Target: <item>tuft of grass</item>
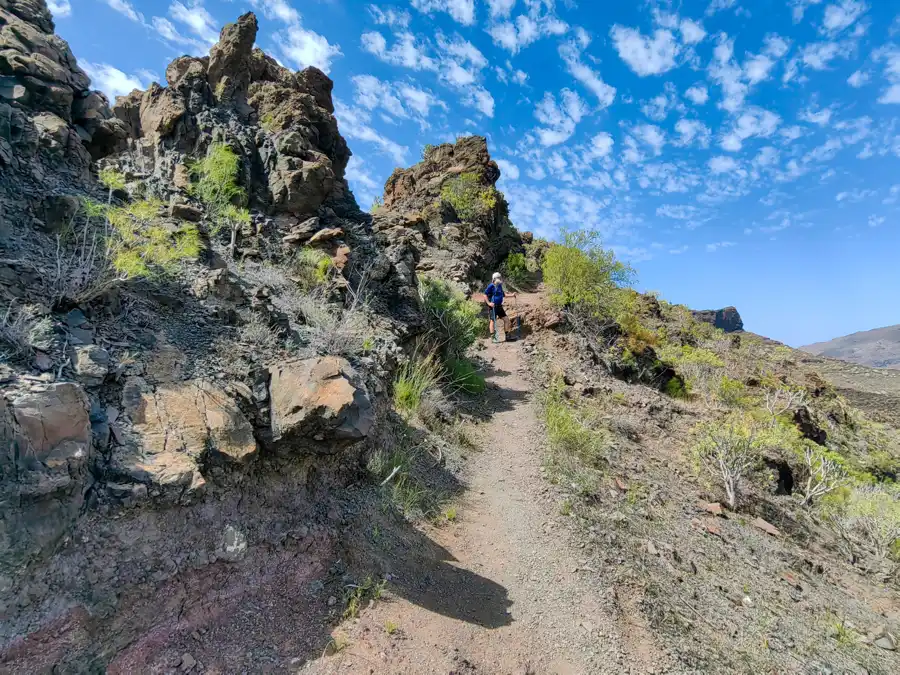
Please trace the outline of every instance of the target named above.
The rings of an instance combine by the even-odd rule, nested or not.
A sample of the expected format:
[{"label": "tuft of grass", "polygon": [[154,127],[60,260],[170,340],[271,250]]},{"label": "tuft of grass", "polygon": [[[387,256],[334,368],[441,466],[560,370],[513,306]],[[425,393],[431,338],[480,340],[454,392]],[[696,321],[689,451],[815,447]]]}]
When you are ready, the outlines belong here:
[{"label": "tuft of grass", "polygon": [[34,348],[47,348],[53,341],[53,326],[51,320],[47,317],[40,317],[33,307],[25,306],[17,308],[11,302],[0,320],[0,338],[8,347],[7,355],[12,355],[23,357],[30,355]]},{"label": "tuft of grass", "polygon": [[392,636],[398,633],[400,629],[399,623],[391,620],[386,620],[384,626],[385,631],[387,635]]},{"label": "tuft of grass", "polygon": [[458,513],[456,507],[451,506],[444,511],[444,515],[445,519],[449,522],[455,522],[458,516]]},{"label": "tuft of grass", "polygon": [[412,358],[403,365],[398,371],[393,384],[394,392],[393,399],[395,408],[402,414],[409,416],[416,414],[420,410],[425,395],[428,391],[437,388],[440,380],[440,370],[433,355],[422,358]]},{"label": "tuft of grass", "polygon": [[345,650],[350,645],[350,641],[349,637],[341,633],[337,633],[331,638],[326,646],[323,656],[325,655],[332,656],[337,654]]},{"label": "tuft of grass", "polygon": [[486,389],[486,382],[484,377],[479,371],[477,367],[469,360],[460,358],[454,358],[446,360],[445,365],[450,386],[471,395],[481,395]]},{"label": "tuft of grass", "polygon": [[376,581],[372,576],[368,576],[361,584],[355,585],[349,585],[345,590],[343,619],[353,619],[358,617],[365,604],[369,601],[376,602],[382,598],[386,589],[387,582],[384,580]]},{"label": "tuft of grass", "polygon": [[283,336],[281,332],[270,327],[267,321],[261,316],[254,313],[249,320],[240,329],[240,340],[245,343],[263,352],[275,350],[282,344]]}]

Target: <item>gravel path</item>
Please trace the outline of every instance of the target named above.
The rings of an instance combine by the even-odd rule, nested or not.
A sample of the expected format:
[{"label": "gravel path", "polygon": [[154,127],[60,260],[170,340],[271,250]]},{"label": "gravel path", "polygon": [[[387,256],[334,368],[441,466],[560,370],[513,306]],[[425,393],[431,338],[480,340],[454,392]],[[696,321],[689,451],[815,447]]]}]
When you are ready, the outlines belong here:
[{"label": "gravel path", "polygon": [[579,560],[576,545],[571,546],[554,498],[540,474],[543,433],[525,369],[522,343],[488,344],[485,355],[492,365],[484,422],[478,426],[477,436],[481,451],[473,453],[468,460],[467,492],[459,503],[457,521],[437,529],[422,525],[419,532],[435,544],[432,558],[405,567],[417,580],[398,578],[397,582],[413,588],[365,610],[357,623],[341,628],[351,642],[341,653],[310,664],[310,671],[352,673],[601,673],[648,672],[654,656],[642,653],[640,626],[619,616],[613,590],[603,580],[603,570],[591,570],[588,560]]}]

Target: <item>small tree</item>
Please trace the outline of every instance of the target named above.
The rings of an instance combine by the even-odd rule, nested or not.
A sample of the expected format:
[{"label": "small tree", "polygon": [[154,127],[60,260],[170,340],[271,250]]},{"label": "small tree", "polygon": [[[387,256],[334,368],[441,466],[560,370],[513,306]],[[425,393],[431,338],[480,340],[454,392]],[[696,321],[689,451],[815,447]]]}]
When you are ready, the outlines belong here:
[{"label": "small tree", "polygon": [[247,209],[228,204],[221,211],[221,218],[223,222],[229,226],[231,231],[229,247],[229,254],[234,257],[238,232],[246,225],[249,226],[251,222],[251,216]]},{"label": "small tree", "polygon": [[740,416],[725,423],[707,423],[698,428],[694,454],[700,465],[714,478],[722,481],[726,494],[727,503],[732,510],[736,508],[739,500],[742,479],[760,460],[760,450],[753,422]]},{"label": "small tree", "polygon": [[844,541],[848,553],[855,554],[861,546],[871,549],[879,563],[889,558],[897,560],[900,546],[900,491],[897,487],[879,484],[859,486],[852,489],[844,502],[831,510],[829,519]]},{"label": "small tree", "polygon": [[805,391],[801,389],[792,389],[785,387],[775,387],[767,390],[765,394],[765,402],[766,408],[772,417],[775,418],[802,405],[805,401]]},{"label": "small tree", "polygon": [[798,493],[803,505],[809,505],[814,500],[827,494],[848,483],[849,479],[842,465],[842,460],[838,455],[822,451],[813,442],[807,441],[804,444],[803,456],[806,473],[806,480]]},{"label": "small tree", "polygon": [[463,173],[447,181],[443,186],[441,192],[441,200],[450,204],[459,218],[465,221],[471,221],[493,210],[497,205],[498,192],[492,187],[483,185],[479,175],[475,173]]},{"label": "small tree", "polygon": [[111,204],[114,191],[126,188],[126,181],[123,174],[110,167],[106,167],[99,172],[99,176],[100,182],[108,189],[107,204]]},{"label": "small tree", "polygon": [[556,305],[573,314],[594,319],[610,320],[615,317],[622,299],[620,289],[633,281],[634,271],[627,265],[618,261],[612,251],[602,248],[598,233],[584,230],[563,232],[562,243],[552,245],[544,256],[542,266],[544,281],[550,291],[550,299]]}]

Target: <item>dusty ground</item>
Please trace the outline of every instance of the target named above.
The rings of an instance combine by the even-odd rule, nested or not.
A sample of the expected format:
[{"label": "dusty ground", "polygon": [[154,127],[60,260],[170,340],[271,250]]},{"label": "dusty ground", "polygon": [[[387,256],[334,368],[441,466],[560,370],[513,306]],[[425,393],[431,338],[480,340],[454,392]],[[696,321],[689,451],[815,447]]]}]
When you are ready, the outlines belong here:
[{"label": "dusty ground", "polygon": [[[488,397],[476,435],[480,450],[469,457],[465,477],[468,489],[458,502],[455,520],[441,527],[420,526],[420,534],[433,542],[429,558],[407,568],[413,578],[391,575],[387,601],[376,602],[357,619],[334,630],[338,641],[347,645],[338,653],[308,664],[306,673],[611,673],[664,671],[668,663],[638,618],[626,619],[617,608],[623,605],[604,578],[604,570],[591,569],[586,551],[567,545],[556,500],[540,474],[543,436],[532,385],[527,378],[523,342],[496,344],[486,343],[483,357],[490,362]],[[524,296],[519,302],[525,307],[531,298]]]}]

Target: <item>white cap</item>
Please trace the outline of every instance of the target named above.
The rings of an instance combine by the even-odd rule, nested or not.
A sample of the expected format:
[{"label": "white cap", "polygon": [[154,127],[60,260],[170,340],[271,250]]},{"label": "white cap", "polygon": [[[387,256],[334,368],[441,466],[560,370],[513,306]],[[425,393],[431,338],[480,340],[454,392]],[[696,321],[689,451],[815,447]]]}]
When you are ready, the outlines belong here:
[{"label": "white cap", "polygon": [[501,278],[501,274],[499,272],[495,272],[492,277],[492,280],[497,280]]}]

